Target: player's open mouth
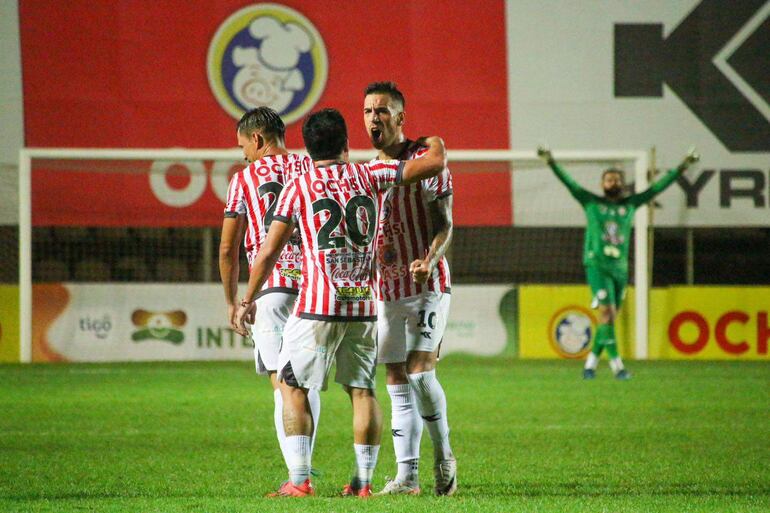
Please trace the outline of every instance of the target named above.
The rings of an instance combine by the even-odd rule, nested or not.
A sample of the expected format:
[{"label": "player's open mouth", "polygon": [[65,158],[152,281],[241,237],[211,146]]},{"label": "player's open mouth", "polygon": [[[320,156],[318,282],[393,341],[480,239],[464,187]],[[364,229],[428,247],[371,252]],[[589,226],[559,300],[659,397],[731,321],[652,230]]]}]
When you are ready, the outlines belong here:
[{"label": "player's open mouth", "polygon": [[370,129],[370,133],[372,141],[376,143],[380,142],[382,137],[382,132],[377,128],[372,128]]}]

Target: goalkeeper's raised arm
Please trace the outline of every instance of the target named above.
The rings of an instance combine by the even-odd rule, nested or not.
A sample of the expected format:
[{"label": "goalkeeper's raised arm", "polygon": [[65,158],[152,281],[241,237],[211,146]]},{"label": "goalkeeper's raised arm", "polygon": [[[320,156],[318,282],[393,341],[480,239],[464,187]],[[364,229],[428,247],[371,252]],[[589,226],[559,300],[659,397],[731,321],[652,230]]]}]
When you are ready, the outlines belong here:
[{"label": "goalkeeper's raised arm", "polygon": [[543,161],[547,163],[557,177],[567,188],[572,196],[582,204],[590,200],[593,195],[581,186],[555,161],[551,152],[547,147],[541,146],[537,148],[537,154]]},{"label": "goalkeeper's raised arm", "polygon": [[679,176],[700,159],[699,155],[694,148],[691,148],[676,168],[671,169],[660,179],[654,183],[643,192],[629,196],[627,200],[636,207],[640,206],[650,201],[656,196],[661,193],[673,183]]}]

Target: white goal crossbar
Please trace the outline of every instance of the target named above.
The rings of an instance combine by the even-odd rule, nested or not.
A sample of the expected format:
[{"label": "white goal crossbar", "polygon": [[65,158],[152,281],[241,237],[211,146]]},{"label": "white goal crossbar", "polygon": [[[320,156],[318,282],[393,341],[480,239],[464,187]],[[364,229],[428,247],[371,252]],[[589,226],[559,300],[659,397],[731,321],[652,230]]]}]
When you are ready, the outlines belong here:
[{"label": "white goal crossbar", "polygon": [[[243,159],[241,150],[191,149],[144,149],[24,148],[20,150],[19,167],[19,276],[20,298],[20,361],[29,363],[32,357],[32,240],[31,207],[31,176],[33,159],[92,160],[179,160],[229,161],[236,162]],[[635,358],[646,359],[648,355],[649,290],[647,266],[648,258],[648,223],[647,206],[638,209],[635,215],[635,310],[636,314],[635,333]],[[585,161],[600,162],[633,161],[636,189],[641,190],[648,186],[648,154],[643,151],[558,151],[559,160],[565,162],[576,162]],[[541,162],[534,151],[490,150],[448,150],[449,162],[508,162],[521,165]],[[363,161],[373,158],[373,150],[350,150],[350,160]],[[303,150],[289,150],[303,153]]]}]

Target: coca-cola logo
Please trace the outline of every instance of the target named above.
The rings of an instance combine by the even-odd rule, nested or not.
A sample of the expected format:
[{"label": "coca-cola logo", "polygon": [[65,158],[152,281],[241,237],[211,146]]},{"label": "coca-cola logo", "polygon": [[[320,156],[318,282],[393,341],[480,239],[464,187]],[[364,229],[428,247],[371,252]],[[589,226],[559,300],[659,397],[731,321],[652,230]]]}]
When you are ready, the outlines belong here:
[{"label": "coca-cola logo", "polygon": [[371,266],[356,266],[348,269],[336,268],[332,271],[331,276],[333,281],[351,281],[355,282],[362,281],[368,281],[371,275]]},{"label": "coca-cola logo", "polygon": [[279,259],[284,262],[288,262],[297,264],[302,262],[302,254],[299,248],[295,245],[288,243],[283,249],[280,255]]}]

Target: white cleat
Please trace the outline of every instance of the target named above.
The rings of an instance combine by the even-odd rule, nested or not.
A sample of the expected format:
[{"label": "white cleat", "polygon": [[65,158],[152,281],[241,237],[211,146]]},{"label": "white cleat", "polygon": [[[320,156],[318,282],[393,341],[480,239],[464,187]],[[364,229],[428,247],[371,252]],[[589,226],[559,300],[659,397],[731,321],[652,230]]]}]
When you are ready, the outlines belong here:
[{"label": "white cleat", "polygon": [[375,496],[396,495],[419,495],[421,492],[419,485],[415,482],[409,481],[399,481],[395,480],[388,480],[384,488],[380,491],[374,494]]},{"label": "white cleat", "polygon": [[455,458],[438,461],[434,466],[435,486],[435,494],[441,496],[450,496],[454,494],[457,488],[457,464]]}]

